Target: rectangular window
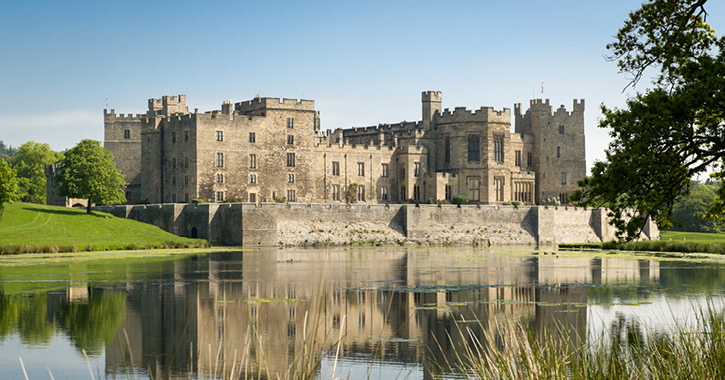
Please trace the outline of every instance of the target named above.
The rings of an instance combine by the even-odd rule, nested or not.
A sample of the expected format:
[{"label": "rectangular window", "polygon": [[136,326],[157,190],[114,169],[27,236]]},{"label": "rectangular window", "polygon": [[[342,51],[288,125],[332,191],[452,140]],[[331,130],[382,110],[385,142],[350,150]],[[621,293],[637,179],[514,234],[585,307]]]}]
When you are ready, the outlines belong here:
[{"label": "rectangular window", "polygon": [[415,162],[414,165],[414,177],[420,177],[420,164],[419,162]]},{"label": "rectangular window", "polygon": [[514,182],[513,196],[514,200],[527,203],[532,203],[532,191],[533,187],[531,182]]},{"label": "rectangular window", "polygon": [[176,194],[172,194],[172,203],[176,203]]},{"label": "rectangular window", "polygon": [[176,184],[176,177],[174,176],[172,176],[171,181],[172,186],[175,186]]},{"label": "rectangular window", "polygon": [[494,177],[494,185],[495,197],[496,201],[503,201],[504,199],[504,178],[502,177]]},{"label": "rectangular window", "polygon": [[558,158],[560,158],[561,154],[560,149],[560,147],[557,147],[557,151],[556,156]]},{"label": "rectangular window", "polygon": [[332,175],[337,176],[341,175],[340,174],[340,167],[339,162],[332,161]]},{"label": "rectangular window", "polygon": [[532,152],[527,152],[527,167],[531,167],[532,165]]},{"label": "rectangular window", "polygon": [[184,185],[189,185],[189,181],[190,177],[187,175],[185,175],[184,178]]},{"label": "rectangular window", "polygon": [[187,155],[185,158],[184,156],[184,168],[188,168],[189,166],[189,159]]},{"label": "rectangular window", "polygon": [[504,134],[494,134],[493,138],[494,150],[494,161],[501,163],[505,162],[504,161]]},{"label": "rectangular window", "polygon": [[559,200],[562,205],[570,203],[568,201],[568,193],[560,193],[559,196]]},{"label": "rectangular window", "polygon": [[250,154],[249,159],[249,167],[250,169],[254,169],[257,167],[256,160],[256,154]]},{"label": "rectangular window", "polygon": [[189,193],[184,193],[184,201],[185,203],[189,203]]},{"label": "rectangular window", "polygon": [[400,174],[400,178],[405,178],[405,165],[404,163],[400,163],[399,168]]},{"label": "rectangular window", "polygon": [[364,163],[362,162],[358,162],[357,165],[357,172],[358,176],[364,176],[365,174]]},{"label": "rectangular window", "polygon": [[515,166],[517,166],[521,167],[521,161],[522,157],[521,156],[521,152],[520,150],[516,150],[515,153]]},{"label": "rectangular window", "polygon": [[480,201],[480,177],[469,177],[468,179],[469,193],[469,200],[472,201]]},{"label": "rectangular window", "polygon": [[256,184],[257,182],[257,175],[255,174],[250,174],[249,179],[249,183],[252,184]]},{"label": "rectangular window", "polygon": [[381,187],[380,190],[380,197],[381,201],[388,201],[388,191],[387,187]]},{"label": "rectangular window", "polygon": [[420,201],[421,199],[421,195],[420,186],[418,185],[414,185],[414,192],[413,197],[415,201]]},{"label": "rectangular window", "polygon": [[216,182],[219,183],[223,183],[224,181],[224,175],[222,174],[217,174],[216,177]]},{"label": "rectangular window", "polygon": [[477,134],[472,134],[468,136],[468,162],[476,162],[480,161],[480,136]]},{"label": "rectangular window", "polygon": [[332,200],[337,201],[341,200],[340,199],[340,190],[339,185],[332,185]]},{"label": "rectangular window", "polygon": [[249,193],[249,202],[256,203],[256,194],[254,193]]},{"label": "rectangular window", "polygon": [[287,190],[287,198],[288,202],[295,202],[296,200],[296,191],[294,190]]},{"label": "rectangular window", "polygon": [[216,166],[219,167],[223,167],[224,165],[224,157],[223,153],[217,153],[216,160]]},{"label": "rectangular window", "polygon": [[288,183],[294,183],[295,181],[295,177],[293,173],[288,173]]},{"label": "rectangular window", "polygon": [[452,186],[450,185],[445,185],[445,200],[450,201],[452,200]]},{"label": "rectangular window", "polygon": [[400,189],[400,200],[402,201],[407,199],[407,197],[406,186],[401,186]]},{"label": "rectangular window", "polygon": [[176,167],[176,158],[172,158],[172,169],[174,169],[175,171]]},{"label": "rectangular window", "polygon": [[388,177],[388,164],[382,164],[381,169],[381,177]]},{"label": "rectangular window", "polygon": [[294,135],[287,135],[287,144],[290,145],[294,145]]},{"label": "rectangular window", "polygon": [[185,143],[186,142],[190,141],[189,140],[189,132],[188,130],[184,132]]},{"label": "rectangular window", "polygon": [[216,194],[216,202],[223,202],[224,198],[224,192],[222,191],[217,191]]},{"label": "rectangular window", "polygon": [[444,162],[446,163],[450,163],[450,136],[446,135],[445,137],[444,135]]},{"label": "rectangular window", "polygon": [[365,188],[363,185],[359,185],[357,189],[357,200],[363,202],[365,201]]},{"label": "rectangular window", "polygon": [[255,132],[249,132],[249,142],[251,143],[255,143],[256,141],[256,136]]},{"label": "rectangular window", "polygon": [[223,131],[216,131],[216,141],[223,141]]},{"label": "rectangular window", "polygon": [[559,134],[564,134],[564,125],[559,125]]},{"label": "rectangular window", "polygon": [[287,128],[293,128],[294,126],[294,119],[292,118],[287,118]]},{"label": "rectangular window", "polygon": [[174,132],[172,132],[172,143],[175,143],[176,141],[176,133]]},{"label": "rectangular window", "polygon": [[562,172],[561,175],[561,183],[562,185],[566,185],[567,183],[567,174],[566,172]]},{"label": "rectangular window", "polygon": [[295,167],[295,153],[287,153],[287,167]]},{"label": "rectangular window", "polygon": [[130,139],[130,131],[131,130],[128,129],[124,130],[124,139]]}]

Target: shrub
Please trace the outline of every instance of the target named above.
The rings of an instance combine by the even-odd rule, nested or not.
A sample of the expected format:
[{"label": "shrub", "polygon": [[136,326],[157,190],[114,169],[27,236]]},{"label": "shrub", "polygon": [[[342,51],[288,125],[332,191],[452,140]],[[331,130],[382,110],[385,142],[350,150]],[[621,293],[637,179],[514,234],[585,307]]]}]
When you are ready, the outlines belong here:
[{"label": "shrub", "polygon": [[206,200],[202,198],[196,198],[191,200],[191,203],[195,204],[199,204],[206,203]]},{"label": "shrub", "polygon": [[436,202],[435,198],[431,197],[428,197],[427,202],[429,204],[436,204]]},{"label": "shrub", "polygon": [[469,199],[466,195],[462,194],[460,194],[453,197],[452,202],[457,205],[464,205],[469,203]]},{"label": "shrub", "polygon": [[285,196],[275,196],[274,199],[275,202],[278,203],[286,203],[287,201],[287,197]]},{"label": "shrub", "polygon": [[348,187],[345,194],[346,196],[346,200],[348,204],[352,204],[356,203],[357,199],[357,194],[359,186],[357,183],[351,183]]}]

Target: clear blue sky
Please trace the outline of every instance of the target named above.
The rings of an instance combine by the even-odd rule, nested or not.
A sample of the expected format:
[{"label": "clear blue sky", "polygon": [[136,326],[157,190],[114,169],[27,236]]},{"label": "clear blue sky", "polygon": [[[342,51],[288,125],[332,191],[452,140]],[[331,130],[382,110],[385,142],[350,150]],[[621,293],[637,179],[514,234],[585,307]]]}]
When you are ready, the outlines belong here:
[{"label": "clear blue sky", "polygon": [[[333,1],[181,1],[169,2],[147,1],[4,1],[0,27],[0,140],[15,147],[29,140],[49,143],[54,150],[68,149],[84,138],[103,140],[102,110],[108,105],[119,113],[145,113],[148,99],[186,93],[189,109],[217,110],[225,99],[240,101],[259,96],[314,99],[321,114],[322,128],[361,126],[421,119],[420,91],[443,90],[443,108],[491,106],[498,110],[541,97],[541,84],[554,109],[563,103],[570,110],[573,98],[586,98],[587,162],[602,158],[608,139],[606,131],[598,128],[599,104],[622,107],[627,94],[622,92],[628,79],[617,72],[616,64],[605,61],[606,47],[630,11],[639,7],[640,1],[365,1],[355,2]],[[707,4],[708,20],[716,30],[725,23],[725,3],[713,1]]]}]

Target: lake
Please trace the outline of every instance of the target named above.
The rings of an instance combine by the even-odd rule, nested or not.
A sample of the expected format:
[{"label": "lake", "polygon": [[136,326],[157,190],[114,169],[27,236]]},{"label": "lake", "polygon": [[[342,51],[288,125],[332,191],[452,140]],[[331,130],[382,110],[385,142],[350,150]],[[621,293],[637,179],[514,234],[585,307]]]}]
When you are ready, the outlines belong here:
[{"label": "lake", "polygon": [[290,368],[310,362],[298,359],[306,352],[321,352],[317,378],[346,378],[458,378],[464,374],[445,364],[459,345],[500,323],[519,323],[537,334],[549,330],[565,331],[578,344],[609,329],[613,324],[636,320],[649,332],[694,323],[701,307],[721,309],[725,295],[725,263],[629,257],[522,249],[457,247],[453,248],[390,247],[383,248],[273,249],[218,252],[173,258],[91,261],[23,266],[0,266],[0,378],[24,379],[24,369],[30,379],[86,379],[198,379],[258,376],[251,369],[256,361],[270,378],[284,377]]}]

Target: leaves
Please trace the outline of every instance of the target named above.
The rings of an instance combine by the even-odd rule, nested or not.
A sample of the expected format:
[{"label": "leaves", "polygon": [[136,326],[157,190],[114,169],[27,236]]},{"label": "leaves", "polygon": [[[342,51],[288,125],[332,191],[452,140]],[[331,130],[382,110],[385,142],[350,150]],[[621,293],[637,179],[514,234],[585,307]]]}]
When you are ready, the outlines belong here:
[{"label": "leaves", "polygon": [[67,151],[65,157],[61,162],[56,179],[59,184],[59,193],[64,196],[89,200],[88,212],[90,212],[90,203],[122,203],[126,201],[123,190],[124,182],[124,177],[116,168],[111,154],[102,147],[98,141],[85,139],[73,148]]},{"label": "leaves", "polygon": [[[677,198],[688,194],[691,189],[690,179],[714,166],[721,165],[725,156],[725,130],[722,125],[725,115],[725,56],[725,40],[716,37],[714,31],[704,21],[704,1],[662,0],[648,2],[632,14],[617,35],[617,40],[608,46],[622,71],[633,75],[632,84],[636,84],[646,69],[659,67],[661,73],[655,79],[655,87],[628,99],[626,109],[611,109],[602,105],[603,118],[598,127],[610,129],[612,140],[606,152],[606,161],[594,163],[590,176],[579,183],[583,190],[575,192],[570,199],[581,205],[598,207],[607,206],[619,239],[630,240],[637,238],[647,220],[654,220],[661,230],[672,226],[674,205]],[[724,206],[710,210],[715,214],[723,214]]]},{"label": "leaves", "polygon": [[21,201],[27,203],[46,204],[46,187],[45,166],[57,162],[64,157],[62,154],[52,151],[48,144],[30,141],[20,146],[16,156],[13,161],[13,168],[16,170],[19,184],[19,196]]}]

